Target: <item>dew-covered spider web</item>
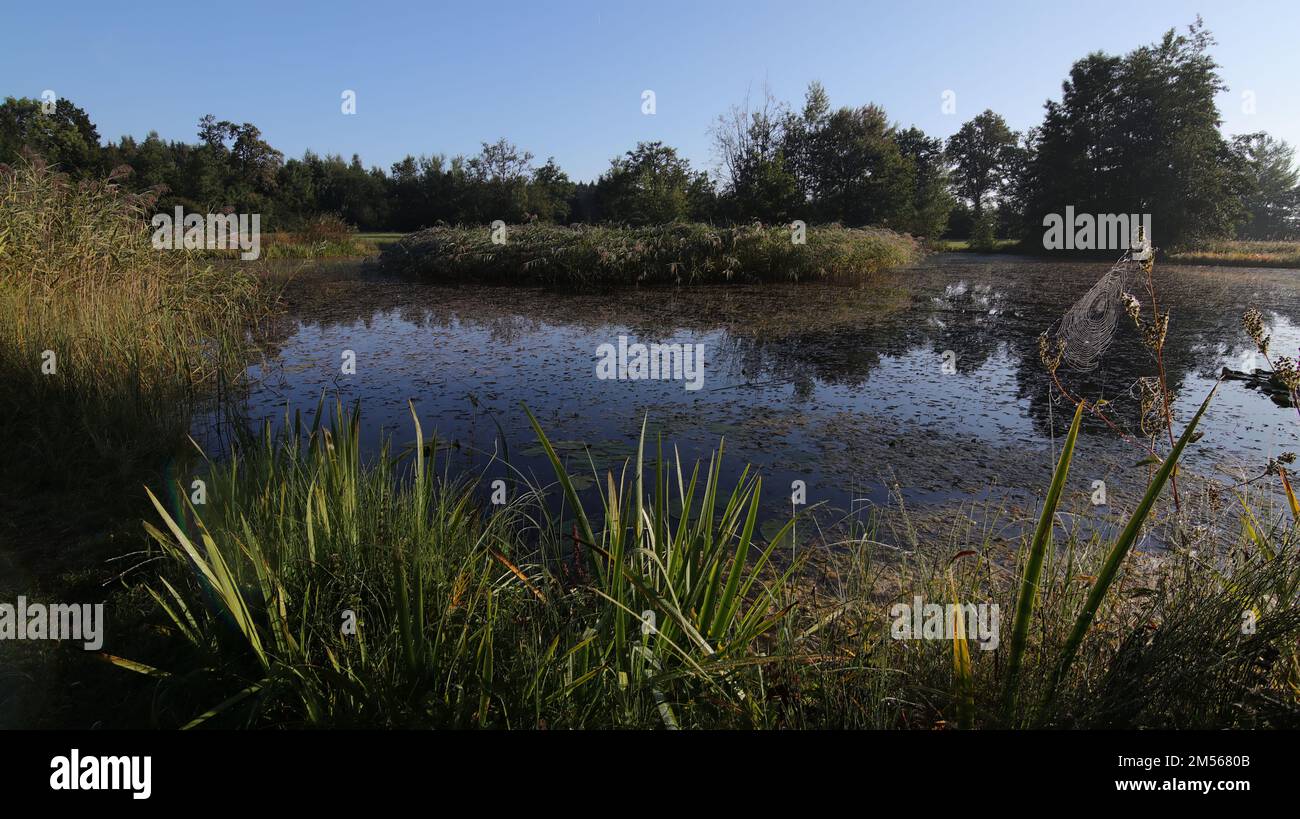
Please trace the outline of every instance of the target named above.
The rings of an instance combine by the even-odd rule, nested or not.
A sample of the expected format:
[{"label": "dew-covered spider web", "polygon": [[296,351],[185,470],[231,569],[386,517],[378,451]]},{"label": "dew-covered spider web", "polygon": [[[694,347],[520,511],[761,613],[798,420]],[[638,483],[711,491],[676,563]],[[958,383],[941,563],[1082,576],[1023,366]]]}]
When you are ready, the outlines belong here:
[{"label": "dew-covered spider web", "polygon": [[1077,371],[1089,371],[1095,368],[1113,341],[1119,318],[1125,310],[1122,296],[1128,283],[1133,279],[1148,248],[1144,247],[1128,252],[1071,307],[1061,319],[1056,331],[1056,337],[1063,346],[1062,359]]}]

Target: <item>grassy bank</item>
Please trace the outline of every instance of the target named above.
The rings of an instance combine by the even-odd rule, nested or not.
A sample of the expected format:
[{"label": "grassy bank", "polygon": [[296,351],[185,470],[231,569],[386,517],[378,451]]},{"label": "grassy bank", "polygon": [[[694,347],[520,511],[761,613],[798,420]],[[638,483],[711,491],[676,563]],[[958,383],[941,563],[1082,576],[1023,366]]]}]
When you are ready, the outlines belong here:
[{"label": "grassy bank", "polygon": [[877,271],[913,262],[920,254],[919,245],[909,237],[881,229],[808,228],[805,244],[796,244],[788,227],[757,227],[719,228],[701,224],[677,224],[642,228],[534,225],[506,227],[503,243],[494,243],[490,227],[436,227],[417,232],[383,248],[381,263],[385,270],[441,281],[479,281],[561,286],[649,284],[660,285],[776,281],[853,281],[865,279]]},{"label": "grassy bank", "polygon": [[1019,249],[1020,241],[1013,239],[1001,239],[995,240],[992,247],[975,249],[969,240],[942,239],[933,241],[933,249],[939,252],[963,252],[982,253],[1013,252]]},{"label": "grassy bank", "polygon": [[[140,547],[139,517],[149,509],[142,484],[163,485],[168,466],[187,449],[193,410],[216,396],[232,374],[243,368],[245,325],[267,307],[262,288],[242,264],[217,268],[190,252],[154,250],[150,242],[151,199],[127,194],[112,181],[76,182],[36,162],[0,168],[0,451],[0,598],[11,604],[20,594],[39,600],[121,601],[104,588],[115,557]],[[0,640],[0,664],[6,678],[0,692],[0,727],[31,725],[37,718],[56,719],[74,705],[77,687],[97,679],[85,657],[30,642]],[[112,679],[95,693],[111,697]],[[120,626],[130,619],[115,601]]]},{"label": "grassy bank", "polygon": [[[1222,240],[1203,244],[1193,248],[1160,252],[1160,257],[1168,263],[1179,264],[1290,268],[1300,268],[1300,242],[1274,241]],[[933,250],[943,252],[1027,253],[1042,256],[1070,257],[1070,253],[1045,251],[1038,247],[1029,247],[1017,240],[1003,239],[996,242],[993,248],[976,251],[966,240],[940,240],[934,243]],[[1104,258],[1106,253],[1094,251],[1072,254],[1079,257]]]},{"label": "grassy bank", "polygon": [[[797,539],[810,525],[792,520],[768,540],[757,537],[759,479],[744,475],[731,495],[718,491],[726,467],[720,453],[707,465],[677,463],[646,441],[622,471],[596,476],[600,497],[586,506],[540,428],[534,427],[556,470],[550,488],[515,482],[506,506],[491,506],[473,480],[440,475],[428,453],[437,451],[413,416],[411,445],[362,464],[357,415],[337,410],[331,427],[289,424],[283,437],[264,436],[235,464],[213,464],[211,501],[204,507],[159,505],[149,529],[170,564],[150,585],[161,606],[159,623],[184,650],[116,662],[153,679],[156,724],[322,726],[717,728],[1152,727],[1296,726],[1299,561],[1292,529],[1252,516],[1240,520],[1221,546],[1169,531],[1178,547],[1160,558],[1131,552],[1151,507],[1140,505],[1114,542],[1052,528],[1075,434],[1067,440],[1038,528],[1006,555],[992,548],[989,531],[953,531],[961,551],[884,549],[871,531]],[[893,639],[896,604],[996,603],[1003,614],[999,643],[986,652],[961,639]],[[1146,495],[1153,504],[1171,470],[1161,469]],[[550,514],[546,493],[564,497],[564,514]],[[1242,626],[1244,612],[1257,617],[1249,634]]]},{"label": "grassy bank", "polygon": [[1175,252],[1168,255],[1170,263],[1264,267],[1300,268],[1300,242],[1276,241],[1223,241],[1208,243],[1198,248]]}]

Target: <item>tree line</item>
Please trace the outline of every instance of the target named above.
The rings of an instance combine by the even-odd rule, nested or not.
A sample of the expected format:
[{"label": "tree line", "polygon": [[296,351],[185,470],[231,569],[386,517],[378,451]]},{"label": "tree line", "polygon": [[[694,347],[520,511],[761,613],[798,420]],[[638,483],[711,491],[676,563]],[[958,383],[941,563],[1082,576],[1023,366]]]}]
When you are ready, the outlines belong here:
[{"label": "tree line", "polygon": [[820,83],[810,83],[801,106],[790,106],[765,91],[757,103],[746,102],[719,116],[711,131],[717,168],[708,174],[662,142],[643,142],[613,160],[597,180],[574,182],[552,158],[544,162],[505,139],[483,144],[476,156],[409,155],[385,169],[364,166],[359,156],[306,154],[286,160],[252,124],[202,118],[195,143],[162,140],[156,132],[104,145],[86,112],[64,98],[47,111],[39,100],[9,97],[0,107],[0,162],[12,163],[29,150],[75,175],[119,173],[130,189],[158,191],[160,209],[258,212],[271,230],[295,230],[323,213],[338,216],[364,231],[408,231],[436,224],[482,224],[493,220],[645,224],[684,220],[730,223],[756,221],[878,225],[921,236],[966,238],[990,244],[995,236],[1037,239],[1045,216],[1072,204],[1078,213],[1154,213],[1158,243],[1169,247],[1217,238],[1283,239],[1300,237],[1300,178],[1293,147],[1263,132],[1224,137],[1214,95],[1226,88],[1209,53],[1214,39],[1199,21],[1122,56],[1093,53],[1073,64],[1059,100],[1046,101],[1042,123],[1019,134],[992,110],[979,113],[946,140],[892,122],[879,105],[834,108]]}]

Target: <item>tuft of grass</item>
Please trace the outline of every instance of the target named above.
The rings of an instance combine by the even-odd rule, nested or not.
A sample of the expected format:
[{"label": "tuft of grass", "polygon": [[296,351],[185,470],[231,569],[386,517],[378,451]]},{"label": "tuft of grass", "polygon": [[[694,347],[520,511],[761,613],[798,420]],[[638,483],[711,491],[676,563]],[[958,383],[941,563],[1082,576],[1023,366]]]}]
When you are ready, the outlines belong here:
[{"label": "tuft of grass", "polygon": [[1019,674],[1023,661],[1030,625],[1036,603],[1044,563],[1052,538],[1052,532],[1057,511],[1069,471],[1085,405],[1082,400],[1078,405],[1055,468],[1028,554],[1024,562],[1013,621],[1004,705],[1007,715],[1014,708]]},{"label": "tuft of grass", "polygon": [[753,226],[721,228],[703,224],[682,223],[648,227],[522,225],[506,227],[505,243],[495,244],[489,227],[436,227],[417,232],[383,248],[381,264],[386,270],[442,281],[476,281],[567,286],[600,285],[665,285],[781,281],[861,281],[880,271],[913,262],[922,251],[914,239],[882,229],[852,229],[837,227],[809,227],[804,244],[794,244],[790,228]]},{"label": "tuft of grass", "polygon": [[[697,464],[686,484],[683,464],[658,461],[650,488],[640,475],[607,476],[597,515],[588,516],[572,491],[576,519],[587,521],[575,535],[549,513],[536,490],[520,482],[508,507],[485,509],[473,480],[436,475],[429,453],[438,451],[413,413],[414,443],[396,453],[388,446],[367,466],[360,459],[360,412],[336,405],[330,426],[288,418],[282,435],[265,432],[228,463],[210,463],[208,504],[170,508],[153,497],[157,521],[145,528],[170,565],[150,589],[199,671],[188,673],[127,660],[116,664],[158,680],[170,700],[192,701],[196,721],[226,724],[554,727],[648,726],[691,727],[739,719],[757,707],[756,645],[789,611],[774,604],[782,577],[767,567],[773,544],[754,543],[759,484],[748,480],[726,497],[719,493],[720,457],[702,478]],[[635,458],[638,470],[646,465],[644,436]],[[568,482],[568,470],[555,458],[557,480]]]}]

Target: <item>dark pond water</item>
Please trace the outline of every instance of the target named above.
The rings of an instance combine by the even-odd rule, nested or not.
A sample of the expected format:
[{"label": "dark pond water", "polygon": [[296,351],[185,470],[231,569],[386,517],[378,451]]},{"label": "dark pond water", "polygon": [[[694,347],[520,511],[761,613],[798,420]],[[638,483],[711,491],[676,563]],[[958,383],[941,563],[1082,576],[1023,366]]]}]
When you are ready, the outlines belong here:
[{"label": "dark pond water", "polygon": [[[265,361],[251,368],[247,411],[254,420],[281,418],[286,404],[312,412],[320,396],[362,402],[365,446],[372,450],[386,433],[400,444],[413,438],[407,403],[413,400],[427,434],[435,429],[455,463],[493,477],[507,470],[493,460],[503,429],[513,466],[551,478],[520,404],[526,403],[576,470],[615,468],[632,454],[644,416],[651,436],[676,445],[687,462],[707,457],[724,437],[730,473],[749,462],[760,468],[768,510],[789,509],[792,481],[805,481],[809,501],[843,510],[886,501],[893,485],[912,506],[994,498],[1029,499],[1050,477],[1054,439],[1064,434],[1072,407],[1051,401],[1050,383],[1038,359],[1038,338],[1108,267],[1103,263],[1054,261],[943,253],[867,286],[757,286],[567,294],[528,288],[445,287],[383,278],[349,265],[307,270],[287,289],[288,312],[269,333]],[[1253,305],[1271,322],[1274,351],[1294,355],[1300,343],[1300,271],[1157,265],[1160,304],[1173,312],[1165,361],[1179,419],[1189,419],[1225,364],[1238,369],[1251,345],[1241,328],[1241,314]],[[1229,482],[1260,472],[1268,457],[1299,448],[1300,417],[1238,382],[1225,382],[1203,425],[1205,435],[1188,457],[1187,468]],[[704,371],[698,391],[681,380],[613,380],[597,378],[600,345],[618,345],[620,335],[632,342],[704,345]],[[1124,317],[1102,366],[1084,375],[1062,370],[1062,379],[1075,393],[1112,401],[1111,410],[1130,427],[1138,421],[1134,381],[1156,371]],[[1146,473],[1133,465],[1143,454],[1099,423],[1087,424],[1072,476],[1072,491],[1085,493],[1098,478],[1121,495]],[[344,350],[355,352],[355,375],[342,372]]]}]

